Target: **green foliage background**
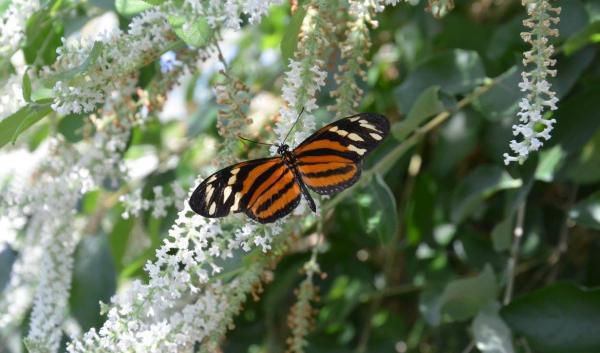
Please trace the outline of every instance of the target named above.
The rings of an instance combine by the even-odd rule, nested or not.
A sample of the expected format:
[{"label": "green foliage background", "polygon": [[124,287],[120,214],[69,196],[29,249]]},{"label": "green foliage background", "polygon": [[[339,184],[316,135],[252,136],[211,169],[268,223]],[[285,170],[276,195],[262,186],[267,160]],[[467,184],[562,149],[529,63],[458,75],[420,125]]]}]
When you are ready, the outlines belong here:
[{"label": "green foliage background", "polygon": [[[525,11],[516,0],[509,6],[477,14],[472,12],[473,1],[456,1],[456,8],[440,20],[434,18],[419,5],[391,7],[378,16],[379,27],[371,31],[372,47],[368,53],[367,80],[362,85],[365,95],[359,110],[383,113],[393,122],[393,135],[365,162],[366,180],[327,212],[324,227],[325,247],[318,260],[323,275],[316,280],[320,294],[307,352],[463,352],[492,336],[498,338],[499,349],[485,352],[508,352],[511,340],[517,352],[600,353],[600,288],[600,197],[600,64],[597,43],[600,32],[600,1],[565,0],[556,2],[562,9],[557,45],[558,76],[551,80],[561,100],[554,116],[558,122],[551,141],[524,165],[504,167],[501,154],[507,151],[518,109],[521,54],[527,48],[520,38]],[[118,204],[104,216],[113,221],[102,223],[84,238],[77,250],[70,311],[84,330],[102,325],[98,301],[108,301],[118,287],[143,274],[144,261],[151,259],[177,213],[172,208],[165,219],[156,220],[147,213],[136,219],[121,220],[122,207]],[[300,269],[310,257],[310,249],[300,249],[282,258],[257,301],[249,299],[223,344],[223,352],[284,352],[288,334],[287,315],[296,298],[294,292],[304,277]],[[218,105],[213,98],[184,119],[190,128],[187,136],[181,136],[177,121],[162,123],[154,117],[146,127],[136,127],[127,154],[151,146],[161,152],[169,140],[188,137],[192,141],[176,168],[144,178],[144,193],[151,197],[151,187],[195,176],[205,138],[221,139],[214,127]],[[287,4],[272,10],[259,26],[246,29],[229,70],[254,90],[277,92],[284,61],[265,67],[257,63],[262,51],[279,49],[291,19]],[[51,63],[61,35],[72,31],[79,19],[39,14],[30,24],[49,26],[42,38],[35,31],[27,32],[26,59],[29,64]],[[4,143],[36,121],[24,137],[33,150],[48,133],[51,122],[42,119],[47,113],[45,102],[38,102],[21,115],[1,122],[0,138]],[[93,1],[100,11],[117,10],[122,28],[144,3]],[[115,194],[109,189],[88,193],[81,202],[80,213],[93,215],[99,204]],[[71,117],[62,117],[57,130],[73,143],[81,139],[79,123]],[[135,256],[125,256],[138,227],[147,234],[151,245]],[[509,304],[504,301],[507,282],[506,269],[510,258],[517,258],[514,298]],[[511,250],[515,221],[524,203],[524,234],[517,257]],[[5,285],[13,255],[8,250],[0,254],[0,289]],[[446,121],[420,135],[418,127],[449,111]],[[320,107],[332,103],[330,82],[318,100]],[[410,136],[418,136],[408,150],[397,151],[393,148]],[[156,63],[141,69],[147,81],[158,71]],[[197,82],[193,80],[187,88],[190,106]],[[331,112],[318,112],[323,121],[331,120]],[[398,157],[386,164],[380,162],[393,153]],[[299,237],[311,237],[314,227]],[[339,58],[333,58],[330,65],[339,65]],[[477,91],[484,84],[486,92]]]}]

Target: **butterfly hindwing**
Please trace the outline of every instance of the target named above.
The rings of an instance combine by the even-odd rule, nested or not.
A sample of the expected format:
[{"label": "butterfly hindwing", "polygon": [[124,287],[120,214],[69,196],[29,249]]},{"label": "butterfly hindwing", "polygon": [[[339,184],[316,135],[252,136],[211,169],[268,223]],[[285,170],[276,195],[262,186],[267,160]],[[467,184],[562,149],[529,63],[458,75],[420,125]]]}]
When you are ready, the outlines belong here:
[{"label": "butterfly hindwing", "polygon": [[259,186],[260,190],[255,194],[248,206],[246,213],[249,217],[261,223],[267,223],[272,222],[287,215],[298,206],[301,198],[301,189],[292,171],[284,165],[283,167],[273,173],[271,177]]},{"label": "butterfly hindwing", "polygon": [[248,161],[232,165],[213,174],[204,180],[195,190],[190,198],[189,203],[193,211],[205,217],[222,217],[232,212],[238,212],[245,211],[250,201],[260,186],[268,177],[273,172],[280,168],[284,167],[280,157],[275,157]]},{"label": "butterfly hindwing", "polygon": [[298,159],[298,168],[306,185],[319,194],[331,194],[342,190],[352,185],[360,178],[361,170],[361,161],[367,154],[380,144],[389,132],[389,121],[383,116],[378,114],[362,113],[336,121],[322,128],[308,138],[293,151]]}]

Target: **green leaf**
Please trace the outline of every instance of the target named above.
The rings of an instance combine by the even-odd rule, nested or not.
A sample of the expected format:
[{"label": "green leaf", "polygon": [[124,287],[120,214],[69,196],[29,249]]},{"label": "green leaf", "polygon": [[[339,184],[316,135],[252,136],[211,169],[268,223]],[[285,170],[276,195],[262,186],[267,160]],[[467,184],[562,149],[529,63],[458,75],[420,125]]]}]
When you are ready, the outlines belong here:
[{"label": "green leaf", "polygon": [[443,321],[461,321],[466,320],[474,316],[483,308],[491,302],[495,300],[497,293],[496,279],[491,266],[486,265],[483,271],[475,277],[455,280],[448,283],[440,295],[435,299],[430,307],[426,309],[425,316],[426,320],[433,326],[437,326]]},{"label": "green leaf", "polygon": [[161,5],[167,0],[142,0],[145,2],[152,5],[157,6]]},{"label": "green leaf", "polygon": [[11,0],[0,0],[0,15],[1,15],[7,10],[11,3]]},{"label": "green leaf", "polygon": [[432,86],[423,91],[412,106],[407,118],[400,122],[393,125],[392,132],[397,139],[402,140],[405,138],[429,118],[445,110],[445,107],[443,103],[440,99],[440,86]]},{"label": "green leaf", "polygon": [[572,284],[556,284],[519,297],[501,311],[502,316],[515,333],[525,336],[534,351],[542,353],[563,353],[567,352],[592,353],[600,351],[600,290],[588,290],[580,288]]},{"label": "green leaf", "polygon": [[88,117],[85,115],[74,114],[70,114],[65,116],[59,121],[58,126],[58,131],[64,136],[66,140],[72,143],[78,142],[82,140],[84,135],[84,129],[85,121],[83,120]]},{"label": "green leaf", "polygon": [[115,7],[118,13],[126,17],[131,17],[136,15],[153,7],[152,1],[134,0],[115,0]]},{"label": "green leaf", "polygon": [[26,70],[23,75],[22,84],[22,92],[24,100],[29,103],[31,100],[32,87],[30,78],[28,72],[28,70]]},{"label": "green leaf", "polygon": [[514,353],[514,348],[512,342],[512,335],[509,328],[499,315],[500,303],[494,302],[484,307],[477,315],[473,321],[471,326],[476,346],[482,353]]},{"label": "green leaf", "polygon": [[535,179],[540,181],[551,182],[554,180],[556,174],[560,169],[565,160],[566,154],[559,146],[556,146],[551,148],[540,151],[539,156],[540,160],[535,173]]},{"label": "green leaf", "polygon": [[600,131],[599,129],[589,142],[583,147],[578,155],[574,158],[569,160],[571,162],[565,166],[568,178],[572,181],[579,184],[591,184],[600,181]]},{"label": "green leaf", "polygon": [[483,94],[475,101],[474,106],[479,111],[490,121],[497,122],[507,116],[515,116],[518,110],[518,101],[523,96],[521,90],[515,89],[521,80],[521,76],[519,67],[513,66],[506,71],[496,79],[496,84],[491,87],[488,91]]},{"label": "green leaf", "polygon": [[283,36],[280,47],[281,47],[282,61],[286,64],[290,58],[292,58],[296,49],[298,41],[300,31],[304,18],[306,14],[306,8],[303,6],[299,6],[297,10],[292,17],[288,26]]},{"label": "green leaf", "polygon": [[457,188],[453,196],[452,201],[451,218],[454,223],[459,223],[465,219],[481,206],[481,203],[488,197],[496,192],[501,190],[519,188],[523,182],[519,179],[515,179],[508,174],[504,169],[494,165],[482,165],[473,170],[470,174],[465,177],[463,181]]},{"label": "green leaf", "polygon": [[424,90],[433,85],[439,85],[443,91],[453,95],[468,92],[483,83],[486,77],[484,67],[479,56],[476,52],[457,49],[451,51],[435,55],[418,66],[394,92],[400,111],[405,112],[410,108]]},{"label": "green leaf", "polygon": [[210,39],[212,34],[212,31],[207,21],[203,18],[199,18],[184,31],[185,17],[181,16],[173,16],[171,15],[167,17],[169,22],[177,36],[187,44],[194,47],[202,47],[206,45]]},{"label": "green leaf", "polygon": [[587,143],[596,132],[600,126],[600,116],[597,111],[600,111],[600,85],[594,85],[562,102],[553,117],[557,122],[552,138],[548,143],[546,148],[553,146],[559,145],[564,152],[571,153],[577,151]]},{"label": "green leaf", "polygon": [[600,191],[594,193],[588,197],[584,200],[577,203],[569,212],[569,216],[577,225],[591,229],[600,230]]},{"label": "green leaf", "polygon": [[52,110],[49,102],[45,104],[32,103],[20,109],[13,114],[0,121],[0,148],[9,142],[14,143],[19,135],[42,118],[49,114]]},{"label": "green leaf", "polygon": [[109,249],[108,240],[105,235],[95,235],[84,237],[79,244],[75,254],[75,259],[73,275],[73,283],[69,298],[71,312],[85,331],[92,327],[98,327],[102,324],[103,320],[100,315],[100,301],[108,302],[116,289],[116,275]]},{"label": "green leaf", "polygon": [[375,232],[383,244],[393,246],[395,245],[390,243],[396,234],[398,227],[398,221],[395,197],[387,184],[386,184],[381,175],[377,174],[369,185],[368,189],[373,197],[371,202],[368,207],[368,215],[366,221],[367,233]]},{"label": "green leaf", "polygon": [[497,252],[508,250],[510,246],[512,237],[512,229],[513,219],[512,214],[506,218],[495,226],[492,231],[491,236],[493,244],[494,250]]},{"label": "green leaf", "polygon": [[25,31],[25,42],[23,45],[23,51],[25,58],[27,64],[36,66],[49,65],[55,62],[57,56],[56,49],[63,44],[61,40],[64,34],[64,29],[61,21],[54,19],[50,9],[42,9],[31,16],[27,21]]}]

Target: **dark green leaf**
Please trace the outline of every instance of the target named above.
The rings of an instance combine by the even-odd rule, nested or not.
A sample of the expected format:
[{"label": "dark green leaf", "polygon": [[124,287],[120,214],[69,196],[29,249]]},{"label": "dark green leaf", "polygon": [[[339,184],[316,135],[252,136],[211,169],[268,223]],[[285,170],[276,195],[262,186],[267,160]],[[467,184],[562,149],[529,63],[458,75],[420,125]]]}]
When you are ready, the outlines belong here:
[{"label": "dark green leaf", "polygon": [[[600,131],[599,129],[589,142],[583,147],[578,155],[573,159],[570,162],[565,168],[569,179],[577,183],[584,184],[591,184],[600,181]],[[558,147],[554,147],[556,148],[561,149]]]},{"label": "dark green leaf", "polygon": [[74,143],[78,142],[82,140],[84,135],[84,131],[85,119],[88,117],[84,115],[73,114],[69,114],[61,119],[58,124],[58,130],[65,138],[68,142]]},{"label": "dark green leaf", "polygon": [[516,66],[513,66],[496,79],[497,83],[477,99],[474,105],[489,121],[497,122],[507,116],[515,116],[518,109],[518,101],[523,95],[517,87],[521,79],[520,68]]},{"label": "dark green leaf", "polygon": [[600,36],[597,35],[600,34],[600,21],[594,21],[585,28],[569,38],[563,45],[563,49],[566,55],[570,55],[588,44],[600,42]]},{"label": "dark green leaf", "polygon": [[61,21],[57,21],[52,17],[51,10],[47,9],[42,9],[31,16],[27,21],[25,30],[26,34],[23,46],[23,51],[26,61],[30,65],[40,66],[53,64],[56,59],[57,54],[56,49],[62,45],[61,39],[64,34],[64,29]]},{"label": "dark green leaf", "polygon": [[453,222],[458,223],[464,220],[480,206],[483,200],[498,191],[506,189],[519,188],[522,184],[522,180],[513,178],[503,169],[494,165],[484,165],[476,168],[468,175],[458,187],[454,193],[452,202],[451,217]]},{"label": "dark green leaf", "polygon": [[600,230],[600,192],[596,192],[584,200],[577,203],[569,213],[569,217],[576,222],[577,225],[591,229]]},{"label": "dark green leaf", "polygon": [[432,86],[423,91],[415,101],[406,119],[393,125],[392,132],[397,139],[402,140],[410,134],[429,118],[445,110],[445,107],[443,103],[440,99],[440,86]]},{"label": "dark green leaf", "polygon": [[501,311],[502,316],[515,333],[525,336],[534,350],[543,353],[563,353],[567,352],[586,353],[600,352],[600,290],[587,290],[579,288],[572,284],[556,284],[519,297]]},{"label": "dark green leaf", "polygon": [[206,45],[210,39],[212,34],[212,31],[207,21],[203,18],[199,18],[192,24],[184,30],[185,19],[184,17],[168,16],[168,20],[177,36],[187,44],[194,47],[202,47]]},{"label": "dark green leaf", "polygon": [[75,259],[73,275],[73,283],[70,295],[70,301],[71,313],[77,320],[83,329],[87,330],[92,327],[99,327],[103,321],[100,315],[100,301],[108,302],[116,289],[116,275],[109,249],[108,241],[105,235],[85,236],[79,244],[75,255]]},{"label": "dark green leaf", "polygon": [[513,219],[512,214],[511,216],[503,220],[494,227],[491,234],[494,250],[498,252],[504,251],[509,249],[511,243],[512,235],[512,231]]},{"label": "dark green leaf", "polygon": [[26,70],[23,75],[22,84],[22,92],[24,100],[29,103],[31,100],[32,87],[30,78],[28,72],[28,70]]},{"label": "dark green leaf", "polygon": [[455,321],[460,321],[468,319],[476,315],[484,307],[495,300],[497,293],[496,278],[493,271],[488,264],[479,275],[475,277],[455,280],[448,283],[441,294],[433,301],[431,306],[426,309],[425,316],[430,325],[437,326],[444,320]]},{"label": "dark green leaf", "polygon": [[514,353],[514,348],[512,342],[512,335],[510,330],[499,314],[500,305],[496,302],[493,302],[484,307],[477,315],[473,321],[472,328],[474,339],[476,346],[482,353]]},{"label": "dark green leaf", "polygon": [[306,8],[303,6],[299,6],[296,11],[292,17],[288,26],[283,36],[281,44],[282,61],[287,65],[288,59],[292,58],[296,49],[298,41],[300,31],[302,23],[306,14]]},{"label": "dark green leaf", "polygon": [[13,114],[0,121],[0,148],[9,142],[15,142],[17,137],[24,131],[51,112],[52,110],[49,103],[45,104],[30,103],[30,104],[20,109]]},{"label": "dark green leaf", "polygon": [[377,174],[369,185],[368,188],[373,198],[368,210],[369,210],[366,221],[367,233],[375,232],[384,245],[395,246],[389,243],[393,240],[398,227],[396,204],[394,196],[392,192],[381,176]]},{"label": "dark green leaf", "polygon": [[407,112],[423,91],[429,87],[435,85],[439,85],[442,90],[453,95],[468,92],[483,83],[486,77],[484,68],[479,55],[475,52],[456,49],[451,51],[435,55],[423,63],[410,73],[406,80],[394,92],[400,111]]}]

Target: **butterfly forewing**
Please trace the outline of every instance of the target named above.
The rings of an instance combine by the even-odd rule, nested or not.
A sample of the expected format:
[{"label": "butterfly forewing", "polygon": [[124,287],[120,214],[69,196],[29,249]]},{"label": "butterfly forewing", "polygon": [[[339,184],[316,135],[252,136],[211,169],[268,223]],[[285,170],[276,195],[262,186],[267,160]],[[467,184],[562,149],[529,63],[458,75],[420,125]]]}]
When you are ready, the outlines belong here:
[{"label": "butterfly forewing", "polygon": [[380,143],[389,132],[389,122],[384,116],[376,114],[362,113],[339,120],[322,128],[312,135],[293,151],[298,159],[298,167],[305,184],[319,194],[329,194],[338,192],[352,185],[359,179],[361,171],[361,160]]},{"label": "butterfly forewing", "polygon": [[231,212],[240,212],[246,210],[250,201],[254,195],[260,196],[256,192],[272,172],[285,167],[278,157],[253,160],[236,164],[223,169],[213,174],[204,180],[195,190],[190,198],[189,203],[193,211],[205,217],[221,217],[225,216]]}]

